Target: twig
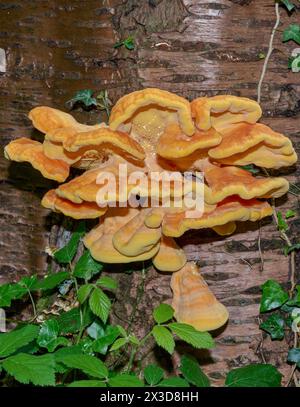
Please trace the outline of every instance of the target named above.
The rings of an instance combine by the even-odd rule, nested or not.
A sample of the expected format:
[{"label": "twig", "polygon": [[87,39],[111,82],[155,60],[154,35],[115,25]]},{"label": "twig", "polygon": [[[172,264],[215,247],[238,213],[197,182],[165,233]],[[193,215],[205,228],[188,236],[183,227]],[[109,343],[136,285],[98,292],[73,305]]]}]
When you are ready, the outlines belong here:
[{"label": "twig", "polygon": [[276,31],[280,23],[279,3],[275,2],[276,21],[272,31],[270,38],[268,51],[265,59],[261,75],[259,81],[257,89],[257,102],[260,103],[261,99],[261,90],[264,79],[266,72],[269,60],[273,51],[273,43]]}]

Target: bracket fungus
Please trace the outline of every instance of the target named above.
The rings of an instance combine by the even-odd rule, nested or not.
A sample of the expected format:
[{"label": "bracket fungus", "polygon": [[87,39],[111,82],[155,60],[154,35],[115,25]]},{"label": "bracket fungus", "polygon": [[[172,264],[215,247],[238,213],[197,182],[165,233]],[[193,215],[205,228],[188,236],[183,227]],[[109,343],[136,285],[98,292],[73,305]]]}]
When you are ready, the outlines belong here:
[{"label": "bracket fungus", "polygon": [[[42,201],[42,206],[76,219],[99,219],[99,224],[84,237],[83,242],[95,259],[107,263],[127,263],[151,259],[158,270],[172,273],[171,285],[174,295],[172,304],[178,321],[188,323],[200,330],[214,330],[225,324],[228,318],[226,307],[219,303],[202,278],[196,265],[187,261],[186,255],[174,240],[188,230],[211,228],[221,236],[234,233],[237,222],[250,221],[254,222],[272,214],[272,209],[267,199],[280,197],[288,191],[289,185],[286,179],[278,177],[255,176],[241,167],[250,164],[265,168],[278,168],[292,165],[298,160],[290,139],[257,122],[262,114],[259,104],[252,100],[229,95],[199,98],[190,103],[184,98],[163,90],[149,88],[124,95],[112,109],[108,125],[103,123],[90,126],[78,123],[71,115],[49,107],[36,107],[29,114],[33,126],[46,135],[43,143],[24,138],[14,140],[5,147],[5,155],[9,160],[30,162],[45,177],[62,183],[57,188],[47,192]],[[190,217],[190,208],[184,204],[176,205],[177,199],[185,196],[187,192],[177,188],[175,180],[167,190],[161,180],[155,192],[149,185],[150,175],[158,171],[166,171],[170,173],[191,171],[195,183],[195,171],[201,171],[203,175],[203,210]],[[100,205],[98,198],[100,192],[107,196],[107,182],[99,182],[99,177],[108,173],[114,175],[115,189],[104,205]],[[64,184],[70,173],[70,167],[80,168],[82,173]],[[142,184],[133,176],[137,171],[142,173],[148,182]],[[132,196],[139,199],[139,205],[130,205]],[[165,197],[170,197],[168,206],[162,204]],[[121,165],[126,167],[126,173],[119,171]],[[159,205],[151,205],[153,197]]]}]

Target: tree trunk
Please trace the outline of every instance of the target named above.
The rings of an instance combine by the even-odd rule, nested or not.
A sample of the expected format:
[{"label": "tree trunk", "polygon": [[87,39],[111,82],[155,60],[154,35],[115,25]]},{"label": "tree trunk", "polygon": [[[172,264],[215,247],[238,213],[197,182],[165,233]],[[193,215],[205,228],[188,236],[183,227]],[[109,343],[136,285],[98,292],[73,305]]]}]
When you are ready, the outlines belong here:
[{"label": "tree trunk", "polygon": [[[39,138],[26,115],[33,106],[44,105],[66,109],[65,103],[80,89],[107,90],[113,102],[128,92],[147,87],[157,87],[171,91],[190,99],[205,95],[228,94],[256,98],[257,86],[263,62],[257,54],[267,52],[270,33],[275,22],[274,1],[228,0],[86,0],[10,1],[0,0],[0,47],[6,51],[7,65],[6,72],[1,73],[0,128],[2,146],[20,136]],[[266,220],[259,231],[264,265],[262,270],[261,257],[258,249],[259,229],[257,224],[243,224],[233,236],[226,238],[217,237],[213,232],[190,232],[179,239],[189,258],[198,262],[205,278],[218,298],[228,307],[230,314],[229,324],[216,335],[217,346],[212,352],[199,352],[198,356],[204,369],[217,386],[223,384],[225,374],[230,368],[265,360],[276,365],[286,377],[289,367],[285,364],[288,345],[286,341],[272,342],[259,331],[258,313],[261,283],[272,278],[288,286],[290,274],[289,259],[282,254],[283,244],[271,220]],[[45,247],[48,243],[51,227],[61,218],[50,214],[40,206],[41,196],[55,184],[46,180],[28,165],[7,162],[1,154],[0,168],[2,185],[0,196],[3,215],[0,220],[1,267],[0,282],[18,280],[22,275],[45,272],[46,258]],[[275,39],[275,47],[262,89],[263,122],[288,135],[299,150],[298,136],[300,103],[298,96],[300,88],[298,76],[287,69],[287,63],[293,44],[282,44],[279,31]],[[153,306],[171,297],[169,274],[158,274],[152,269],[146,275],[144,294],[139,303],[132,324],[134,330],[139,336],[149,327]],[[130,319],[142,278],[142,273],[120,273],[120,288],[114,318]],[[114,42],[133,34],[135,41],[135,50],[114,49]],[[75,111],[76,119],[93,124],[102,116],[96,111],[85,112]],[[290,194],[278,202],[282,210],[299,207],[297,199]],[[282,27],[295,21],[296,16],[289,16],[282,8],[281,13]],[[290,181],[296,182],[300,172],[294,168],[284,172]],[[294,220],[292,230],[294,236],[299,228],[299,220]],[[52,229],[51,240],[55,243],[58,227]]]}]

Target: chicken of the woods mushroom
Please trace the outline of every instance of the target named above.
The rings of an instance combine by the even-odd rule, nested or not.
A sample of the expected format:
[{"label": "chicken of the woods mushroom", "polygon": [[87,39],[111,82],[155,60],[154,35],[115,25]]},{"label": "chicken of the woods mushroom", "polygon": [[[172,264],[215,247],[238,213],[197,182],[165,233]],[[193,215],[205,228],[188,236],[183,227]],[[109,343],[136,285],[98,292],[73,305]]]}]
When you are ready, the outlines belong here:
[{"label": "chicken of the woods mushroom", "polygon": [[[88,219],[99,218],[99,224],[84,237],[83,242],[96,260],[107,263],[127,263],[151,259],[156,269],[165,272],[172,272],[171,285],[174,295],[172,303],[177,321],[189,323],[199,330],[214,330],[225,324],[228,318],[228,311],[215,297],[201,276],[197,265],[187,261],[185,253],[174,240],[190,229],[200,229],[211,228],[220,235],[229,235],[235,231],[237,221],[257,221],[273,213],[267,199],[280,197],[288,191],[289,185],[285,178],[256,176],[241,167],[251,164],[269,169],[291,166],[296,162],[297,156],[289,138],[258,122],[262,113],[259,104],[247,98],[225,95],[198,98],[191,102],[170,92],[149,88],[125,95],[113,106],[108,124],[85,125],[77,122],[70,114],[48,107],[36,107],[30,111],[29,116],[35,128],[45,134],[43,144],[24,137],[14,140],[5,147],[5,158],[16,161],[27,161],[45,177],[61,183],[56,189],[48,191],[42,200],[42,205],[56,212],[60,212],[75,219]],[[129,205],[129,198],[137,192],[130,176],[136,170],[148,177],[156,171],[176,171],[180,173],[200,171],[203,175],[203,211],[192,217],[187,215],[188,210],[185,205],[175,206],[175,198],[184,194],[176,189],[176,183],[172,184],[167,193],[161,183],[154,198],[160,203],[166,194],[170,195],[169,206],[158,205],[154,207],[148,204],[154,193],[148,185],[138,190],[144,204],[133,207]],[[114,196],[110,198],[116,205],[100,205],[96,197],[107,184],[98,182],[99,176],[108,172],[113,174],[117,186],[126,185],[125,196],[116,188]],[[65,183],[71,166],[83,170],[80,175]],[[126,176],[120,175],[119,165],[126,165]]]}]

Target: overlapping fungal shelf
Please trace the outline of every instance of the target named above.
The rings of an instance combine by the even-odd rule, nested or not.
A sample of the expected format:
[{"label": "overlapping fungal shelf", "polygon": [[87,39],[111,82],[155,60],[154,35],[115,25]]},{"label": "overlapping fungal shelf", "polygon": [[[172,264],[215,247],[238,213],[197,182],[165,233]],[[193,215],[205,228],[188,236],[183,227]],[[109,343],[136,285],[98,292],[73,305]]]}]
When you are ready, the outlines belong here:
[{"label": "overlapping fungal shelf", "polygon": [[[108,263],[127,263],[151,259],[157,270],[173,273],[171,284],[174,294],[173,305],[177,320],[189,323],[201,330],[213,330],[223,325],[228,319],[227,309],[218,302],[203,280],[196,265],[187,262],[184,251],[173,240],[189,230],[211,228],[221,235],[228,235],[235,231],[237,221],[257,221],[272,214],[272,209],[266,199],[284,195],[289,187],[286,178],[255,176],[240,167],[251,164],[269,169],[291,166],[298,160],[290,139],[257,122],[262,114],[260,106],[253,100],[229,95],[199,98],[191,102],[170,92],[151,88],[130,93],[121,98],[112,109],[108,126],[104,123],[88,126],[77,122],[70,114],[48,107],[36,107],[29,114],[34,127],[46,135],[43,143],[24,138],[16,139],[6,146],[5,155],[9,160],[30,162],[45,177],[61,183],[56,189],[48,191],[42,201],[42,205],[56,212],[60,212],[75,219],[99,219],[99,224],[84,237],[84,243],[96,260]],[[127,164],[128,176],[136,170],[144,172],[147,176],[154,171],[202,171],[204,175],[204,213],[196,218],[189,218],[185,207],[156,208],[150,207],[98,207],[96,197],[101,185],[97,185],[97,177],[103,172],[110,172],[116,175],[117,184],[125,181],[118,178],[119,164]],[[71,166],[82,169],[82,174],[66,183]],[[151,198],[152,190],[146,187],[142,192],[144,198]],[[127,177],[128,200],[134,188]],[[176,195],[176,187],[169,190],[173,199]],[[156,198],[161,199],[165,191],[161,188]],[[122,198],[117,193],[114,198],[118,203]]]}]

